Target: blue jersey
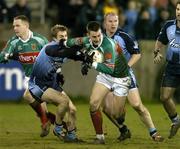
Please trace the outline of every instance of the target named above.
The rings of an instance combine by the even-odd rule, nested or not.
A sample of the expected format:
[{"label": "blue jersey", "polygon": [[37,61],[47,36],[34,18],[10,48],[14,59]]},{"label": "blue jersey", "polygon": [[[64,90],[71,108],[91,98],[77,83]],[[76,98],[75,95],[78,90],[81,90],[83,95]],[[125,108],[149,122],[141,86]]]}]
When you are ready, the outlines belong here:
[{"label": "blue jersey", "polygon": [[132,54],[139,54],[140,52],[140,50],[136,41],[135,41],[126,33],[120,29],[118,29],[112,37],[121,47],[125,56],[126,60],[129,61],[130,57],[131,59]]},{"label": "blue jersey", "polygon": [[168,45],[167,53],[166,56],[166,60],[169,62],[177,64],[180,64],[180,28],[178,28],[176,24],[177,24],[176,20],[169,20],[171,21],[167,21],[162,28],[160,32],[157,40],[164,44],[164,45]]},{"label": "blue jersey", "polygon": [[45,85],[48,87],[52,87],[55,82],[54,81],[56,80],[56,76],[57,76],[56,72],[59,67],[61,67],[61,64],[65,62],[68,59],[66,58],[56,57],[48,56],[45,51],[49,46],[53,46],[55,48],[59,46],[57,42],[53,41],[51,42],[45,46],[43,48],[36,59],[36,60],[33,66],[33,72],[32,70],[31,80],[33,77],[33,82],[34,80],[36,84],[40,85],[40,87]]}]

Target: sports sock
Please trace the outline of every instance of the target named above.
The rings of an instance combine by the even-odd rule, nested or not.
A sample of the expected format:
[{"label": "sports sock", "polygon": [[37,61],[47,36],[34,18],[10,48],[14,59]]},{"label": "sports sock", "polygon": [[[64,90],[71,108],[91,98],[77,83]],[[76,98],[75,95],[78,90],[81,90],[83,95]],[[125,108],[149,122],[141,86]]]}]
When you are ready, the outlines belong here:
[{"label": "sports sock", "polygon": [[52,124],[56,123],[55,122],[56,117],[55,114],[54,114],[51,112],[47,112],[46,114],[51,123]]},{"label": "sports sock", "polygon": [[102,116],[100,111],[98,110],[94,112],[90,112],[91,118],[93,123],[94,129],[95,127],[96,134],[103,134],[102,123],[103,119],[102,121]]},{"label": "sports sock", "polygon": [[149,128],[149,133],[151,137],[157,132],[156,128]]},{"label": "sports sock", "polygon": [[124,133],[128,131],[127,127],[128,126],[124,125],[120,128],[119,127],[119,131],[122,133]]},{"label": "sports sock", "polygon": [[[123,124],[125,120],[124,116],[120,116],[120,117],[116,119],[117,123],[118,123],[120,128],[121,128],[126,125]],[[126,128],[127,128],[127,127],[126,126]]]},{"label": "sports sock", "polygon": [[42,125],[46,124],[48,121],[48,117],[47,119],[46,113],[42,108],[41,104],[39,102],[35,101],[32,103],[30,103],[30,105],[34,110],[40,118]]},{"label": "sports sock", "polygon": [[170,120],[171,118],[172,123],[176,123],[180,121],[179,115],[177,113],[173,116],[169,116]]}]

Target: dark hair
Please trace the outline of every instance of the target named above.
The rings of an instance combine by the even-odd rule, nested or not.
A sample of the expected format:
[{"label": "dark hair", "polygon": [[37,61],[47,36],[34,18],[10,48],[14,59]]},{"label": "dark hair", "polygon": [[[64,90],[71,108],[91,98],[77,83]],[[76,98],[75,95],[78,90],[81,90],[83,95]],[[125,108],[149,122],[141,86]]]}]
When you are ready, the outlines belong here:
[{"label": "dark hair", "polygon": [[176,7],[177,9],[177,5],[180,4],[180,0],[178,0],[176,3]]},{"label": "dark hair", "polygon": [[68,32],[68,28],[66,26],[57,24],[55,25],[51,28],[51,36],[56,38],[57,37],[57,33],[60,31],[64,31]]},{"label": "dark hair", "polygon": [[86,28],[87,32],[94,31],[96,32],[97,31],[100,29],[101,29],[101,27],[100,23],[99,23],[95,21],[91,21],[87,24]]},{"label": "dark hair", "polygon": [[20,15],[15,17],[14,16],[14,20],[18,20],[18,19],[23,21],[29,23],[29,19],[24,15]]}]

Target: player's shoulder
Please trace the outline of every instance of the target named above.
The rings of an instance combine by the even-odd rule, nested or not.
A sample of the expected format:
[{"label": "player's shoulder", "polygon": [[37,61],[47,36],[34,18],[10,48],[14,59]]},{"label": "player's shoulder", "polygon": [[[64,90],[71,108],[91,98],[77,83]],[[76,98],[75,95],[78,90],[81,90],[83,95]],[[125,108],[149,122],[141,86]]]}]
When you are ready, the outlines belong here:
[{"label": "player's shoulder", "polygon": [[173,25],[176,25],[176,20],[168,20],[164,23],[164,27],[167,28]]},{"label": "player's shoulder", "polygon": [[31,33],[33,33],[32,38],[33,39],[35,39],[39,44],[44,45],[48,43],[48,41],[46,37],[38,33],[34,32]]},{"label": "player's shoulder", "polygon": [[46,37],[36,32],[31,32],[33,33],[33,37],[37,37],[42,39],[46,39],[47,41]]},{"label": "player's shoulder", "polygon": [[12,44],[10,45],[16,44],[19,40],[19,38],[15,35],[13,36],[9,39],[7,43]]}]

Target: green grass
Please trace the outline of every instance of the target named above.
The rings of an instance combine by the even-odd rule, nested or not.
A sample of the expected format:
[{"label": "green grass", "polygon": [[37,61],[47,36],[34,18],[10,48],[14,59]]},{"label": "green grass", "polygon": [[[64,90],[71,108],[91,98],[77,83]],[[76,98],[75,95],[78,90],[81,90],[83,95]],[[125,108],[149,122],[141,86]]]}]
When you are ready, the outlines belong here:
[{"label": "green grass", "polygon": [[[52,132],[45,138],[39,138],[40,129],[40,125],[39,120],[29,106],[25,104],[7,103],[1,103],[0,106],[0,149],[63,149],[124,149],[180,149],[180,132],[171,140],[167,139],[168,134],[170,125],[170,122],[165,112],[160,104],[146,104],[152,116],[154,122],[156,126],[160,133],[166,138],[164,142],[160,143],[154,142],[150,138],[147,130],[140,120],[136,112],[127,104],[127,114],[126,123],[129,127],[132,133],[132,138],[127,140],[123,142],[118,142],[116,139],[119,134],[115,126],[112,125],[109,120],[104,117],[104,128],[106,128],[107,135],[106,138],[106,145],[94,145],[86,143],[84,144],[70,144],[64,143],[60,141],[54,136]],[[77,118],[78,136],[88,142],[91,142],[94,137],[94,131],[89,114],[89,108],[87,104],[78,104],[77,107],[78,111],[77,114]],[[48,105],[50,111],[55,111],[55,106]],[[178,111],[180,108],[180,106],[177,106]]]}]

